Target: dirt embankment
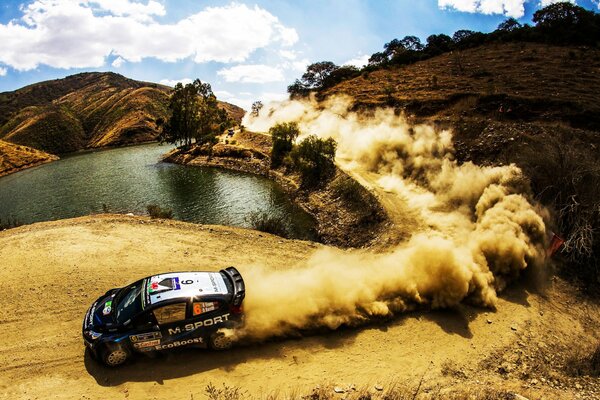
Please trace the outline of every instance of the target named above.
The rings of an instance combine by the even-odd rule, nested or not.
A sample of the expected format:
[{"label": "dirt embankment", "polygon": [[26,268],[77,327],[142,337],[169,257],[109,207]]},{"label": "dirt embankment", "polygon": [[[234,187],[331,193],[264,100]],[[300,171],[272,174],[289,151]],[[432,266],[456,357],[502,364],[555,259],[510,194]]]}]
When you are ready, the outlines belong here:
[{"label": "dirt embankment", "polygon": [[[378,324],[244,346],[222,353],[199,349],[173,351],[157,359],[140,358],[131,364],[115,370],[101,367],[85,353],[80,333],[82,318],[90,304],[109,288],[119,286],[153,273],[194,269],[214,270],[227,265],[236,265],[249,279],[263,271],[301,268],[306,259],[325,246],[309,242],[290,240],[250,230],[201,225],[136,217],[101,215],[25,226],[0,232],[0,279],[2,283],[0,294],[0,327],[3,337],[0,347],[0,397],[8,399],[204,398],[206,385],[238,387],[247,395],[259,398],[277,394],[281,398],[308,395],[317,384],[332,398],[340,399],[355,392],[350,387],[367,388],[376,397],[389,390],[394,382],[414,393],[421,382],[418,399],[441,398],[452,389],[477,394],[492,389],[524,395],[531,399],[594,399],[600,396],[598,378],[570,376],[563,368],[569,354],[587,350],[599,339],[600,307],[595,303],[579,298],[577,292],[559,280],[554,280],[542,296],[527,285],[515,285],[503,294],[495,311],[462,305],[452,310],[410,313]],[[335,386],[350,392],[337,394],[331,389]]]},{"label": "dirt embankment", "polygon": [[400,240],[390,228],[390,219],[374,194],[358,185],[352,189],[357,191],[357,199],[349,202],[340,194],[339,185],[351,184],[352,178],[338,168],[335,177],[315,190],[303,190],[300,186],[300,176],[288,173],[282,168],[274,170],[270,168],[270,156],[271,138],[267,134],[247,132],[236,132],[233,137],[221,137],[219,143],[213,147],[211,156],[197,146],[185,151],[175,149],[166,155],[163,161],[193,166],[203,166],[223,168],[265,176],[277,182],[298,205],[316,219],[317,233],[321,242],[344,248],[353,247],[387,246]]}]

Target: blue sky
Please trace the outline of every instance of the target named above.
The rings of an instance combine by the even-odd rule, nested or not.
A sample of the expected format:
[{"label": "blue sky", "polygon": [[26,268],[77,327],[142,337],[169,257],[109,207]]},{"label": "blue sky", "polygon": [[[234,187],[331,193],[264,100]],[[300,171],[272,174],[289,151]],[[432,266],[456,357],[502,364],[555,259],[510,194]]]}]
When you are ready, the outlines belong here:
[{"label": "blue sky", "polygon": [[[4,0],[0,4],[0,91],[13,90],[34,82],[58,78],[84,71],[114,71],[135,79],[171,84],[177,81],[197,78],[209,82],[219,98],[247,108],[255,100],[267,101],[284,97],[287,85],[302,74],[307,64],[326,59],[340,65],[350,62],[360,65],[371,54],[382,49],[384,42],[413,34],[425,40],[428,35],[435,33],[451,34],[460,28],[489,32],[510,15],[524,22],[530,22],[534,11],[553,0],[300,0],[293,1],[267,0],[246,1],[194,0]],[[577,0],[577,4],[590,9],[598,10],[600,0]]]}]

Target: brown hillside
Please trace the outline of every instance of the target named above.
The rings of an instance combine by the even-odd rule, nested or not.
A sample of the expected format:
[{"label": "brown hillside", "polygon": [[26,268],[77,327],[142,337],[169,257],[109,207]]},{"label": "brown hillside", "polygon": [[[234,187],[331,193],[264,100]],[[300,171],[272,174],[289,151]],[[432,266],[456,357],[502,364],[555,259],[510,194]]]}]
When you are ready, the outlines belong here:
[{"label": "brown hillside", "polygon": [[27,147],[16,145],[0,140],[0,176],[6,175],[10,173],[18,171],[22,169],[38,165],[58,159],[58,157]]},{"label": "brown hillside", "polygon": [[516,163],[530,178],[533,192],[537,199],[552,210],[556,224],[552,228],[563,235],[567,241],[561,254],[571,263],[565,273],[578,275],[588,282],[600,281],[600,266],[595,255],[600,251],[599,219],[600,199],[600,107],[597,100],[600,89],[600,50],[596,48],[576,47],[561,47],[530,43],[495,43],[467,50],[450,53],[410,65],[377,70],[343,82],[319,95],[324,97],[336,94],[345,94],[354,97],[356,109],[368,110],[386,105],[406,114],[411,122],[428,122],[453,131],[456,156],[459,162],[472,161],[484,165],[497,165]]},{"label": "brown hillside", "polygon": [[[168,113],[167,106],[171,88],[161,85],[133,80],[114,73],[82,73],[61,79],[34,84],[12,92],[0,93],[0,138],[17,144],[29,146],[52,153],[59,154],[87,148],[132,144],[156,140],[158,133],[156,122],[159,118],[167,119]],[[243,114],[243,109],[227,103],[220,103],[234,119],[240,121]]]},{"label": "brown hillside", "polygon": [[600,87],[600,49],[559,47],[530,43],[508,43],[504,44],[492,44],[462,51],[456,51],[407,66],[378,70],[344,82],[326,91],[325,95],[344,93],[353,96],[361,107],[391,105],[405,109],[420,116],[428,116],[441,113],[452,115],[473,111],[495,117],[500,105],[513,106],[511,114],[505,116],[515,119],[528,119],[542,118],[547,121],[553,120],[564,121],[576,127],[600,129],[600,120],[596,115],[600,107],[597,101],[597,94]]}]

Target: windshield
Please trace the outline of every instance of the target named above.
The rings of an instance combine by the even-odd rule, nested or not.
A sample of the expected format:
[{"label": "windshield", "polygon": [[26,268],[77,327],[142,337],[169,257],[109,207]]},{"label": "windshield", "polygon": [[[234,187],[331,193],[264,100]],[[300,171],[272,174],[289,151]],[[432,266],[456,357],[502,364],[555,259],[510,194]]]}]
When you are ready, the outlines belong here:
[{"label": "windshield", "polygon": [[128,287],[124,288],[122,293],[118,293],[116,299],[118,302],[116,306],[116,321],[118,324],[122,324],[129,320],[142,310],[142,293],[144,286],[142,280]]}]

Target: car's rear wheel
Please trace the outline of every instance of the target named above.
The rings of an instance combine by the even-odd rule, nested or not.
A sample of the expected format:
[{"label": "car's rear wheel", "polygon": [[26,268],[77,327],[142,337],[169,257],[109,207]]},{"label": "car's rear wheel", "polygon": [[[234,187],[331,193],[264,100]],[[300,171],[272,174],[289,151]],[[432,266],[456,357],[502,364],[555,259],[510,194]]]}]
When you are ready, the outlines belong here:
[{"label": "car's rear wheel", "polygon": [[234,344],[233,335],[230,334],[228,335],[223,332],[216,332],[210,336],[209,341],[209,347],[214,350],[227,350],[231,348]]},{"label": "car's rear wheel", "polygon": [[119,345],[109,345],[103,349],[101,353],[104,364],[110,367],[116,367],[121,365],[128,361],[130,357],[130,353],[123,346]]}]

